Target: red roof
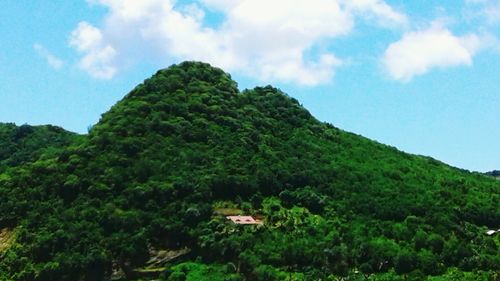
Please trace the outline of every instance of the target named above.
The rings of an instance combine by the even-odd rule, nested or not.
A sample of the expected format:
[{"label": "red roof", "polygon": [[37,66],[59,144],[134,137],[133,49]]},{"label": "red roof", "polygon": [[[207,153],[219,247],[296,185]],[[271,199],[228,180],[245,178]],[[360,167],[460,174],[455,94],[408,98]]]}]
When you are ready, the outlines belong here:
[{"label": "red roof", "polygon": [[233,223],[238,224],[261,224],[261,222],[260,221],[256,221],[252,216],[243,216],[240,215],[236,216],[227,216],[226,218],[232,221]]}]

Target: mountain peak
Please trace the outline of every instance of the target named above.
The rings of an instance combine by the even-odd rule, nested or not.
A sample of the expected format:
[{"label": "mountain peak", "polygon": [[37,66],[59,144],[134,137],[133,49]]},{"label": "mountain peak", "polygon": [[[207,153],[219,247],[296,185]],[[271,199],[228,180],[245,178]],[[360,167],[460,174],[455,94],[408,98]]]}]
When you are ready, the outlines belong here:
[{"label": "mountain peak", "polygon": [[109,134],[109,128],[113,127],[121,131],[120,135],[128,136],[144,129],[146,123],[157,123],[173,117],[180,117],[185,118],[192,113],[193,107],[198,110],[205,104],[221,106],[239,93],[236,82],[232,80],[230,75],[221,70],[206,63],[187,61],[161,70],[136,87],[106,113],[102,117],[99,123],[91,131],[97,133],[105,131]]},{"label": "mountain peak", "polygon": [[144,82],[145,87],[152,87],[152,89],[157,90],[162,87],[161,91],[173,91],[194,84],[200,84],[215,86],[218,90],[236,93],[238,92],[237,83],[231,79],[231,75],[218,68],[206,63],[193,61],[186,61],[179,64],[173,65],[167,68],[160,70],[149,79]]},{"label": "mountain peak", "polygon": [[140,84],[102,116],[100,121],[93,129],[90,135],[112,134],[125,137],[138,136],[155,132],[163,135],[175,132],[171,128],[177,128],[176,124],[182,120],[189,122],[204,120],[211,122],[220,123],[221,119],[236,118],[240,113],[242,106],[252,107],[260,114],[269,114],[272,118],[288,116],[296,122],[301,118],[310,119],[310,114],[294,99],[289,97],[278,89],[271,86],[260,87],[240,93],[236,82],[232,80],[230,75],[222,70],[206,63],[187,61],[161,70]]}]

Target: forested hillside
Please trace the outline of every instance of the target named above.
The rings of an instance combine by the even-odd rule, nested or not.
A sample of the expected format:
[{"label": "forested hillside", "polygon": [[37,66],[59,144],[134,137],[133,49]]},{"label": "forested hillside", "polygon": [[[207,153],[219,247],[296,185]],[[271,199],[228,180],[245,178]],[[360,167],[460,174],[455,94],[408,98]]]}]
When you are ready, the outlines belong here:
[{"label": "forested hillside", "polygon": [[19,126],[9,123],[0,123],[0,173],[7,167],[12,167],[36,160],[44,153],[50,153],[62,149],[78,139],[78,135],[68,132],[61,128],[53,126],[33,126],[25,125]]},{"label": "forested hillside", "polygon": [[493,177],[500,178],[500,170],[496,170],[488,172],[486,174]]},{"label": "forested hillside", "polygon": [[[14,234],[7,248],[0,251],[0,280],[152,280],[331,280],[498,280],[500,268],[499,235],[486,235],[486,230],[500,227],[500,182],[484,175],[457,169],[430,158],[408,154],[318,121],[294,99],[270,86],[240,92],[232,78],[221,70],[202,63],[186,62],[160,71],[139,85],[108,111],[88,134],[60,151],[19,167],[6,170],[0,177],[0,228]],[[235,225],[221,215],[232,213],[260,216],[264,221],[263,225]]]}]

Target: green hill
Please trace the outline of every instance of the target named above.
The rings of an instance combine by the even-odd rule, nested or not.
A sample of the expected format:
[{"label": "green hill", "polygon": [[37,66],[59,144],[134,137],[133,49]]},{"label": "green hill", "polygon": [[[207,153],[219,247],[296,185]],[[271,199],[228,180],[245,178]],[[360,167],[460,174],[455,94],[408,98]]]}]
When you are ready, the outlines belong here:
[{"label": "green hill", "polygon": [[[499,235],[486,236],[487,229],[500,226],[499,193],[500,183],[487,176],[454,168],[430,158],[408,154],[318,121],[294,99],[270,86],[239,92],[235,83],[227,73],[203,63],[186,62],[160,71],[133,90],[107,112],[85,137],[55,154],[7,171],[0,175],[0,227],[14,232],[14,242],[0,254],[0,280],[152,280],[341,280],[366,280],[496,280],[500,268]],[[222,214],[252,214],[264,220],[263,225],[237,225],[229,222]]]},{"label": "green hill", "polygon": [[20,165],[37,160],[43,153],[50,153],[63,148],[69,145],[79,137],[76,134],[68,132],[58,127],[48,125],[44,126],[33,126],[25,125],[19,126],[9,123],[0,123],[0,172],[6,168]]}]

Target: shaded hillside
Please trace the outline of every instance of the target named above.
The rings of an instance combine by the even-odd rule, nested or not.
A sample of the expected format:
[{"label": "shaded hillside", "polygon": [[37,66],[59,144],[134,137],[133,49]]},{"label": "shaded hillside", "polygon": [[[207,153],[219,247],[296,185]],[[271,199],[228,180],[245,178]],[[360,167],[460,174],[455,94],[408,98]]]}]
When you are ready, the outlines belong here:
[{"label": "shaded hillside", "polygon": [[492,170],[494,171],[487,172],[486,175],[492,176],[493,177],[500,178],[500,170]]},{"label": "shaded hillside", "polygon": [[76,134],[68,132],[58,127],[52,126],[33,126],[25,125],[19,126],[9,123],[0,123],[0,172],[4,170],[8,166],[12,167],[37,160],[43,153],[50,153],[51,151],[62,149],[70,144],[77,138]]},{"label": "shaded hillside", "polygon": [[[456,169],[430,158],[410,155],[318,121],[294,99],[270,86],[240,92],[227,73],[203,63],[186,62],[160,71],[135,89],[106,113],[80,144],[69,147],[53,158],[45,158],[0,176],[0,226],[16,226],[16,243],[0,258],[0,279],[27,280],[107,280],[113,278],[133,279],[142,274],[160,274],[160,279],[175,280],[330,280],[349,275],[352,280],[399,280],[409,276],[415,280],[435,275],[444,280],[472,278],[496,278],[500,265],[498,236],[486,236],[485,231],[500,224],[499,183],[490,178]],[[242,213],[257,214],[264,218],[264,226],[238,226],[217,215],[221,208],[237,210]],[[148,266],[157,252],[190,252],[181,259]]]}]

